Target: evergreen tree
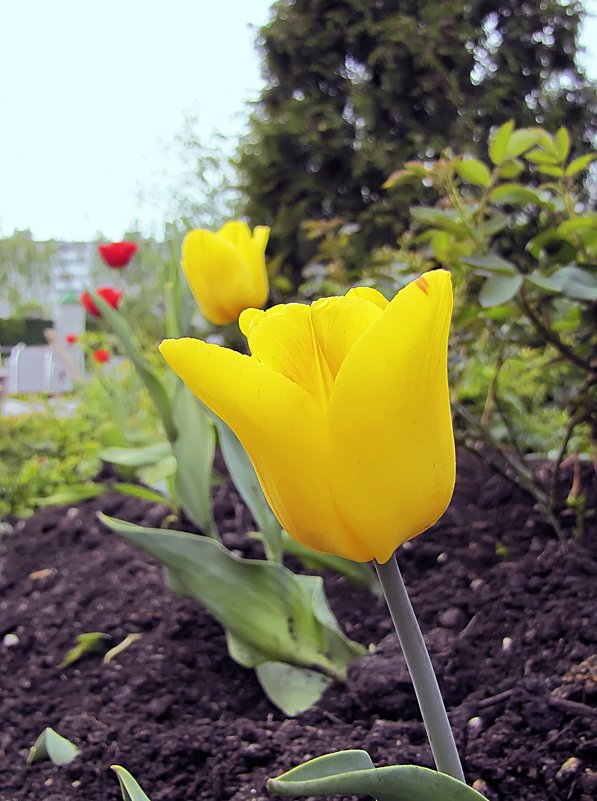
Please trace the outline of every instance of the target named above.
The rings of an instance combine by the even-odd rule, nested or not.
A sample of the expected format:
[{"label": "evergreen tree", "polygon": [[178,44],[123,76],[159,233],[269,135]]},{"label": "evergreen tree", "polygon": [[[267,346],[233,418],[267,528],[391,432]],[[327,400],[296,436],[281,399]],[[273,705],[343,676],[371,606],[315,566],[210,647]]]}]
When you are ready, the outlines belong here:
[{"label": "evergreen tree", "polygon": [[519,126],[540,123],[552,129],[565,123],[577,141],[591,142],[597,127],[597,92],[574,62],[582,10],[580,2],[513,0],[470,2],[426,0],[277,0],[272,21],[260,31],[266,86],[251,118],[249,135],[240,150],[239,167],[250,223],[272,225],[273,250],[282,255],[288,272],[299,270],[312,249],[300,227],[302,221],[339,217],[358,224],[355,258],[377,245],[392,242],[405,224],[414,189],[384,194],[381,186],[390,173],[406,161],[436,154],[449,145],[458,151],[473,149],[473,141],[484,141],[491,127],[513,117]]}]

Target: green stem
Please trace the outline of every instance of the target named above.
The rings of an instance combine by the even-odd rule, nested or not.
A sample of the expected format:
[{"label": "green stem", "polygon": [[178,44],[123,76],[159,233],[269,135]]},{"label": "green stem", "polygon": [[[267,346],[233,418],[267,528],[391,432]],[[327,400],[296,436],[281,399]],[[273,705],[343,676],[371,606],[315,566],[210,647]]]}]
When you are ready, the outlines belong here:
[{"label": "green stem", "polygon": [[374,563],[400,643],[416,694],[437,770],[465,783],[464,775],[441,693],[425,643],[401,575],[395,556],[384,564]]}]

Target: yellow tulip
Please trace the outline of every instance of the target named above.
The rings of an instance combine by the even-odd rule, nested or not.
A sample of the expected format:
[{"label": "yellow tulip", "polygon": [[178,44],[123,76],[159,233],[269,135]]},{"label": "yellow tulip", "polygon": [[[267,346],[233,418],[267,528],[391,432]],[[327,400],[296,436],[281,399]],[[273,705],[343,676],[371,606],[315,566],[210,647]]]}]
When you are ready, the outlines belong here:
[{"label": "yellow tulip", "polygon": [[251,458],[265,494],[280,523],[292,537],[312,549],[361,561],[386,562],[398,546],[422,532],[440,518],[451,500],[455,477],[455,458],[447,378],[447,350],[452,301],[450,274],[438,269],[409,284],[390,301],[371,288],[355,288],[342,297],[328,297],[308,305],[299,304],[278,305],[264,312],[252,308],[242,313],[239,324],[248,341],[252,356],[193,339],[165,340],[160,349],[168,363],[200,399],[233,429]]},{"label": "yellow tulip", "polygon": [[265,252],[270,230],[267,226],[257,226],[252,233],[246,223],[239,221],[229,221],[216,233],[200,229],[190,231],[184,238],[182,249],[182,266],[189,285],[206,319],[215,324],[221,325],[236,321],[243,310],[249,308],[261,308],[267,300],[269,289],[265,261]]}]

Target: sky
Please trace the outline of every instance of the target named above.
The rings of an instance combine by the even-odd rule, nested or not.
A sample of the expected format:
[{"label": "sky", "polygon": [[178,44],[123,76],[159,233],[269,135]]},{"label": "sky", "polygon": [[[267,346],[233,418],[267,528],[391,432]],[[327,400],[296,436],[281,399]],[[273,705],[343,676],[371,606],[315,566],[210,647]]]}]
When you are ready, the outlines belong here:
[{"label": "sky", "polygon": [[[258,28],[269,19],[271,0],[47,0],[0,0],[0,236],[10,235],[14,229],[30,229],[36,239],[90,240],[100,232],[108,239],[117,240],[138,221],[144,233],[158,233],[167,215],[169,191],[181,176],[182,165],[173,142],[184,127],[185,115],[194,114],[199,118],[199,134],[206,142],[213,130],[225,134],[232,148],[246,120],[246,102],[256,97],[261,86],[260,59],[254,44]],[[589,51],[584,60],[590,74],[597,79],[597,16],[587,24],[582,41]],[[589,0],[585,6],[596,16],[597,0]]]},{"label": "sky", "polygon": [[[254,45],[257,29],[267,21],[272,0],[94,0],[0,0],[0,235],[10,235],[15,228],[29,228],[37,239],[56,238],[83,240],[94,238],[99,230],[109,239],[119,239],[137,217],[147,227],[164,221],[164,209],[160,209],[160,194],[166,195],[181,165],[173,155],[173,141],[183,127],[186,112],[198,115],[200,135],[207,139],[214,128],[235,140],[246,116],[244,102],[257,96],[261,85],[260,62]],[[141,203],[139,193],[146,195],[150,187],[154,196]]]}]

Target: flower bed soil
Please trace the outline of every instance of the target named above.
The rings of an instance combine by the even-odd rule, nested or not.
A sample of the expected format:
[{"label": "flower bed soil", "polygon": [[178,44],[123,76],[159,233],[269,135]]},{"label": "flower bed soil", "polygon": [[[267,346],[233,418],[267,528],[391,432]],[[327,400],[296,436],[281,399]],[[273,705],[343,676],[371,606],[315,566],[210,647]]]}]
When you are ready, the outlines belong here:
[{"label": "flower bed soil", "polygon": [[[0,636],[11,635],[0,648],[0,801],[116,801],[120,796],[110,764],[122,764],[136,776],[153,801],[259,801],[268,798],[264,780],[314,756],[345,747],[365,747],[376,764],[411,763],[432,766],[412,689],[385,607],[374,596],[336,575],[325,576],[331,605],[349,635],[376,650],[354,663],[346,686],[334,683],[317,707],[294,719],[286,719],[265,698],[253,674],[229,659],[222,630],[195,602],[174,596],[164,588],[160,567],[97,523],[96,510],[146,525],[158,525],[165,509],[115,494],[77,507],[42,510],[3,539],[0,579]],[[399,550],[399,560],[443,689],[468,779],[493,801],[589,801],[597,796],[597,659],[595,609],[597,566],[594,520],[583,538],[557,542],[527,496],[470,456],[460,457],[458,488],[450,510],[435,528]],[[233,490],[221,486],[216,492],[216,515],[227,546],[254,556],[260,547],[247,536],[252,522]],[[134,631],[143,636],[107,665],[93,652],[65,670],[57,667],[79,632],[108,632],[115,644]],[[25,763],[29,747],[47,724],[77,744],[81,755],[67,767]]]}]

